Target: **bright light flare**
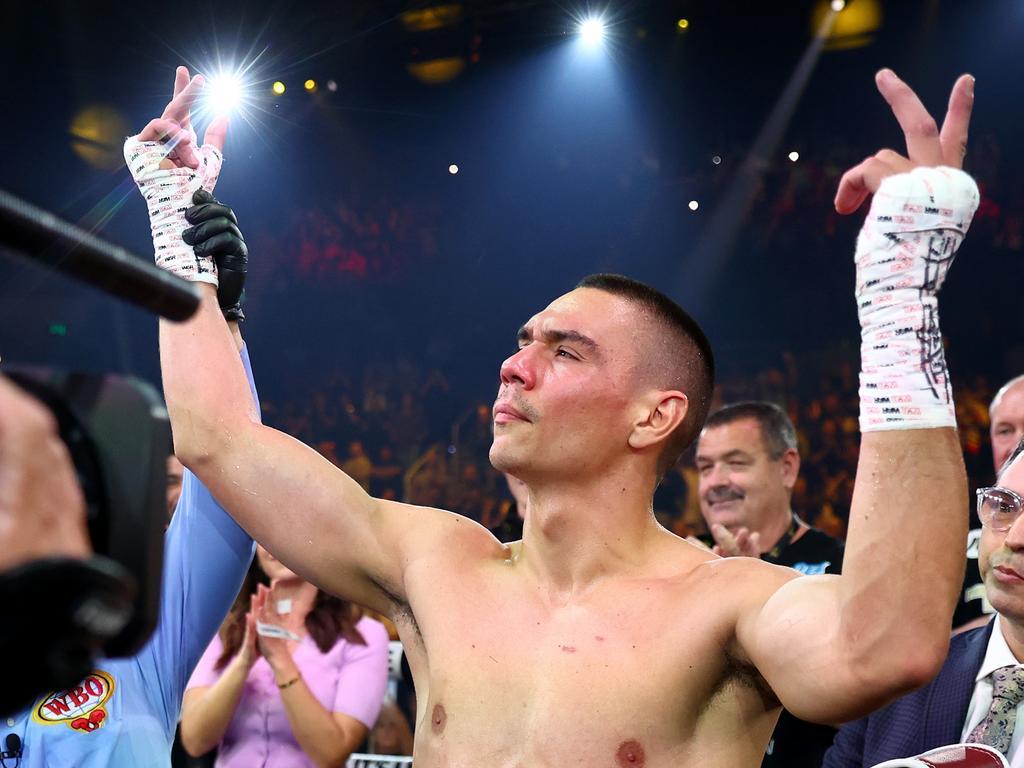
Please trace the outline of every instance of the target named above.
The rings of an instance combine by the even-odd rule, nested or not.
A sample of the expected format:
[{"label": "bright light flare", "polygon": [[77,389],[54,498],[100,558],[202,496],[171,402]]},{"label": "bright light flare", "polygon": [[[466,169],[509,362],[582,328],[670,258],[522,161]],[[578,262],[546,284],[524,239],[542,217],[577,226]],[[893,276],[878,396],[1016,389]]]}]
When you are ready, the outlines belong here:
[{"label": "bright light flare", "polygon": [[304,83],[304,87],[306,91],[311,92],[315,92],[317,89],[317,84],[315,80],[311,79],[307,79]]},{"label": "bright light flare", "polygon": [[278,95],[282,95],[285,93],[286,87],[284,83],[280,81],[275,81],[273,84],[271,89],[274,94]]},{"label": "bright light flare", "polygon": [[699,202],[696,200],[691,200],[688,204],[688,208],[692,211],[696,212],[699,208]]},{"label": "bright light flare", "polygon": [[580,22],[579,27],[579,31],[580,37],[584,44],[591,47],[599,45],[604,39],[606,32],[606,26],[604,20],[599,17],[593,16],[587,18]]},{"label": "bright light flare", "polygon": [[830,5],[832,10],[837,13],[842,11],[845,8],[846,4],[845,0],[832,0]]},{"label": "bright light flare", "polygon": [[221,72],[208,78],[203,93],[206,109],[211,115],[229,115],[238,111],[244,103],[246,92],[246,86],[240,74],[232,72],[228,73]]},{"label": "bright light flare", "polygon": [[459,166],[453,163],[449,165],[448,170],[450,174],[454,175],[459,172]]},{"label": "bright light flare", "polygon": [[792,162],[797,162],[800,156],[798,151],[791,151],[788,155],[788,159]]}]

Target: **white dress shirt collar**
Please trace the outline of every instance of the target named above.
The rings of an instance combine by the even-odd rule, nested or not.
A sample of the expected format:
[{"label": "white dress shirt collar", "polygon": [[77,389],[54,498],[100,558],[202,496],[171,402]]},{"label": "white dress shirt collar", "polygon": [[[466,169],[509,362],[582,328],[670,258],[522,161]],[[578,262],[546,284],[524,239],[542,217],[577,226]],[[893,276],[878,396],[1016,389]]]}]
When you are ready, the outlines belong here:
[{"label": "white dress shirt collar", "polygon": [[1003,633],[1001,617],[997,614],[993,620],[994,625],[990,637],[984,659],[975,679],[976,683],[986,678],[995,671],[1003,667],[1021,664],[1010,649]]}]

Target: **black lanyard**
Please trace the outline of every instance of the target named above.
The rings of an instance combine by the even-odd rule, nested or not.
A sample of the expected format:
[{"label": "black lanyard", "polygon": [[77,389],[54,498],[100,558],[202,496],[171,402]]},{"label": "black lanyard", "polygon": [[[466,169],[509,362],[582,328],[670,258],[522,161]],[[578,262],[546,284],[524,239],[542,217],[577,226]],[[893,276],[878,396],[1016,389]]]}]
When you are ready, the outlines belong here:
[{"label": "black lanyard", "polygon": [[782,551],[792,543],[799,533],[804,524],[794,511],[792,514],[792,523],[785,535],[776,543],[770,551],[765,553],[763,557],[774,559],[778,559]]}]

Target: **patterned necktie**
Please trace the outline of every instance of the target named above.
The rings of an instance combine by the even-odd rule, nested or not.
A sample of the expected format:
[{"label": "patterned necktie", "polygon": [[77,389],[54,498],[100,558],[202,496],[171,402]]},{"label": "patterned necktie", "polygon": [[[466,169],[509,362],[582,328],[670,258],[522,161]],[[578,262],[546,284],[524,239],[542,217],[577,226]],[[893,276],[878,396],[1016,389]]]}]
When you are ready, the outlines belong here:
[{"label": "patterned necktie", "polygon": [[989,711],[986,716],[972,731],[967,738],[967,742],[986,744],[1000,751],[1005,755],[1009,750],[1013,734],[1018,706],[1024,698],[1024,666],[1006,666],[996,670],[991,676],[993,683],[993,698]]}]

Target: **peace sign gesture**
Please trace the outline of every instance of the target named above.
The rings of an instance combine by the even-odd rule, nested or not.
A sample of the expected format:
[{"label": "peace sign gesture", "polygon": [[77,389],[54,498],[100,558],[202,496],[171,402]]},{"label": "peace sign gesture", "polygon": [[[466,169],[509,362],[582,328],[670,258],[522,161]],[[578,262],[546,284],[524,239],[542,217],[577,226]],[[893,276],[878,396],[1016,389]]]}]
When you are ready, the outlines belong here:
[{"label": "peace sign gesture", "polygon": [[951,92],[947,112],[940,130],[913,90],[889,69],[882,69],[876,75],[876,85],[890,106],[904,133],[907,149],[907,156],[890,149],[884,149],[850,169],[841,178],[834,204],[838,213],[847,214],[855,212],[869,195],[877,191],[883,179],[891,175],[907,172],[918,166],[945,166],[960,169],[966,152],[969,123],[974,99],[974,77],[965,74],[958,78]]},{"label": "peace sign gesture", "polygon": [[[194,102],[201,92],[205,82],[202,75],[190,76],[187,67],[179,66],[176,70],[172,100],[168,103],[160,117],[149,122],[136,138],[140,141],[159,141],[174,147],[161,163],[160,168],[199,168],[200,160],[196,150],[196,134],[191,123],[191,113]],[[204,144],[210,144],[219,151],[223,150],[228,122],[226,117],[218,117],[209,126],[204,136]]]},{"label": "peace sign gesture", "polygon": [[125,140],[124,155],[128,169],[147,203],[157,265],[185,279],[217,285],[216,263],[212,257],[197,257],[181,237],[188,224],[183,213],[192,205],[193,194],[201,188],[213,193],[223,164],[222,152],[227,126],[226,118],[215,119],[206,131],[204,144],[198,147],[192,121],[192,108],[205,83],[202,75],[191,77],[186,67],[177,67],[173,95],[160,117],[149,122],[141,132]]}]

